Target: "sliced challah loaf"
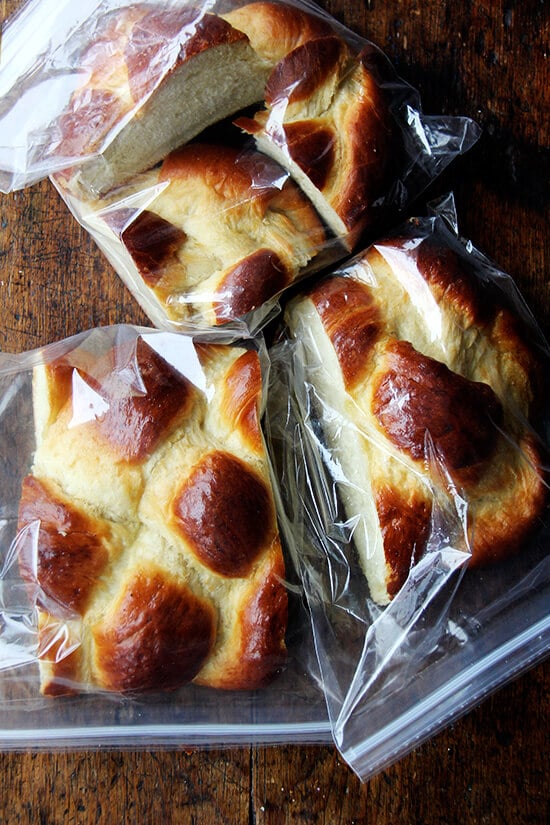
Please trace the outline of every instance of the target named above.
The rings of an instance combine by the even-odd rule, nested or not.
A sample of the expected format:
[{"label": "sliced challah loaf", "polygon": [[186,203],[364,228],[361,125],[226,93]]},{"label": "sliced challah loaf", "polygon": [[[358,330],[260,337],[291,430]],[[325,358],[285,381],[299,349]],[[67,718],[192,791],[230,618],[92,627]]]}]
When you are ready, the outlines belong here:
[{"label": "sliced challah loaf", "polygon": [[415,561],[428,549],[437,549],[441,541],[471,552],[471,565],[491,563],[518,551],[536,524],[545,502],[546,488],[537,439],[530,425],[537,399],[539,361],[523,336],[519,322],[497,291],[481,280],[466,263],[466,257],[435,234],[413,230],[410,235],[375,244],[346,271],[324,280],[289,305],[286,318],[307,366],[307,376],[319,401],[317,411],[327,444],[343,475],[339,490],[373,600],[383,605],[395,596]]}]

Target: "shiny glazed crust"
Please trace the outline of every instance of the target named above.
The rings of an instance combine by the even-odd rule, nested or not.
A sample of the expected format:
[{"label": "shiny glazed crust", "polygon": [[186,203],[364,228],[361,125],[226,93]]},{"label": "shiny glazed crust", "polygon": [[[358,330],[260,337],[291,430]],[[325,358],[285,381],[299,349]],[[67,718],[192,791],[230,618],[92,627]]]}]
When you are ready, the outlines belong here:
[{"label": "shiny glazed crust", "polygon": [[222,15],[234,28],[246,34],[254,50],[273,66],[294,49],[311,40],[332,35],[333,30],[329,22],[322,18],[298,8],[286,4],[260,1],[250,3]]},{"label": "shiny glazed crust", "polygon": [[[154,181],[161,184],[161,191],[148,207],[122,230],[121,239],[131,256],[145,287],[158,299],[167,317],[176,322],[197,317],[212,326],[238,319],[265,303],[294,281],[320,249],[325,239],[324,231],[315,211],[294,184],[272,160],[257,152],[243,152],[229,147],[195,143],[184,147],[167,157]],[[110,212],[107,217],[116,223],[116,214]]]},{"label": "shiny glazed crust", "polygon": [[239,348],[197,344],[194,357],[208,384],[203,393],[154,350],[155,338],[113,348],[97,361],[82,357],[76,362],[62,359],[34,371],[34,397],[37,446],[32,473],[24,479],[19,514],[20,568],[39,613],[39,651],[42,693],[58,695],[96,689],[128,693],[175,689],[191,681],[223,689],[256,689],[268,684],[284,665],[287,610],[284,567],[266,458],[259,425],[261,374],[257,353]]},{"label": "shiny glazed crust", "polygon": [[535,527],[546,502],[546,485],[536,438],[529,422],[533,416],[539,379],[539,362],[525,340],[516,317],[493,290],[473,273],[462,256],[435,235],[417,238],[410,236],[372,246],[347,272],[323,281],[289,307],[287,318],[293,334],[304,341],[306,357],[324,362],[311,378],[328,409],[338,411],[337,425],[324,424],[325,436],[349,483],[342,486],[342,498],[350,519],[360,517],[353,537],[375,601],[384,604],[393,598],[443,523],[450,546],[469,551],[472,566],[494,563],[517,552]]}]

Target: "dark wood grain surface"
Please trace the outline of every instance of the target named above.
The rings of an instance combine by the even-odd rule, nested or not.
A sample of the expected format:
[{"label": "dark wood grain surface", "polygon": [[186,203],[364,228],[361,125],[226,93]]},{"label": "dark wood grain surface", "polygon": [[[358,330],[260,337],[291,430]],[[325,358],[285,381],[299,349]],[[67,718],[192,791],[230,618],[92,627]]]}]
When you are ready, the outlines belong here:
[{"label": "dark wood grain surface", "polygon": [[[233,750],[129,752],[20,752],[0,754],[0,823],[63,823],[301,823],[401,825],[495,825],[550,822],[548,764],[549,666],[541,663],[485,700],[478,708],[363,785],[331,746],[250,746]],[[324,0],[323,5],[341,21],[378,43],[391,58],[401,75],[421,91],[425,112],[470,115],[485,129],[477,146],[444,174],[421,200],[454,190],[462,232],[516,279],[547,336],[550,332],[550,282],[548,270],[549,101],[548,52],[550,45],[548,10],[540,0],[481,0],[459,3],[442,0]],[[146,323],[144,315],[85,233],[70,216],[51,186],[45,181],[24,191],[0,196],[0,349],[18,353],[94,326],[121,322]],[[3,18],[20,4],[14,0],[0,3]]]}]

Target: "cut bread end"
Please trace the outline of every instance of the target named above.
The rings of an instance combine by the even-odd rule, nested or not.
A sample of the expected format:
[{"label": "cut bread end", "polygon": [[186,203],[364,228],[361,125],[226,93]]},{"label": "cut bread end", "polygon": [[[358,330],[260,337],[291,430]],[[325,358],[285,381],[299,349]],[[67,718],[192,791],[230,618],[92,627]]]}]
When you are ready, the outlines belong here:
[{"label": "cut bread end", "polygon": [[166,77],[137,114],[130,118],[102,153],[83,165],[79,173],[79,183],[86,190],[101,195],[124,183],[137,174],[154,166],[173,150],[193,139],[208,127],[261,100],[269,68],[252,50],[246,41],[219,45],[202,53],[177,68]]}]

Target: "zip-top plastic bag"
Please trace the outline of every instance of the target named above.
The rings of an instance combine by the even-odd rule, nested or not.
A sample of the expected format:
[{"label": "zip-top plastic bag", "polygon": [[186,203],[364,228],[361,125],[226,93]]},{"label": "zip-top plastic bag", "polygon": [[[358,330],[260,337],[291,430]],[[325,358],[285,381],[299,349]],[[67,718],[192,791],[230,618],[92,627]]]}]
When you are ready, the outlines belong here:
[{"label": "zip-top plastic bag", "polygon": [[548,347],[511,279],[458,234],[452,201],[442,203],[431,217],[412,219],[361,253],[347,265],[306,288],[287,305],[281,338],[271,349],[273,372],[269,406],[270,442],[284,499],[286,531],[302,581],[311,615],[320,671],[335,742],[345,759],[363,780],[390,764],[481,700],[487,693],[546,655],[550,645],[550,580],[548,488]]},{"label": "zip-top plastic bag", "polygon": [[302,277],[346,256],[367,235],[372,238],[456,157],[473,145],[480,131],[470,118],[423,115],[418,93],[398,77],[378,47],[351,32],[313,4],[295,1],[242,3],[236,0],[202,3],[176,2],[125,4],[115,2],[57,7],[42,32],[32,62],[23,59],[34,39],[27,37],[51,3],[31,3],[5,28],[1,79],[4,101],[0,122],[4,137],[0,164],[5,192],[50,175],[75,217],[87,228],[156,326],[228,337],[252,335],[276,313],[280,295]]},{"label": "zip-top plastic bag", "polygon": [[[5,746],[18,746],[32,735],[37,745],[93,742],[103,727],[104,741],[208,742],[328,739],[323,697],[308,674],[314,666],[309,623],[301,605],[299,584],[281,545],[277,523],[278,498],[260,427],[268,359],[261,339],[243,346],[197,343],[187,336],[128,326],[98,328],[28,353],[0,356],[0,443],[3,460],[0,481],[0,735]],[[124,731],[110,730],[115,707]]]}]

